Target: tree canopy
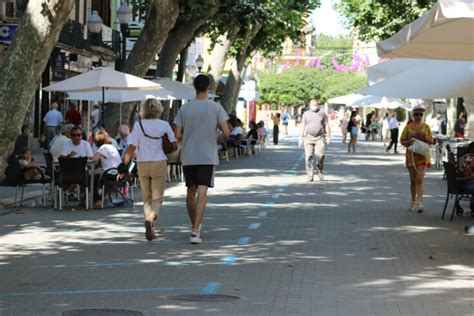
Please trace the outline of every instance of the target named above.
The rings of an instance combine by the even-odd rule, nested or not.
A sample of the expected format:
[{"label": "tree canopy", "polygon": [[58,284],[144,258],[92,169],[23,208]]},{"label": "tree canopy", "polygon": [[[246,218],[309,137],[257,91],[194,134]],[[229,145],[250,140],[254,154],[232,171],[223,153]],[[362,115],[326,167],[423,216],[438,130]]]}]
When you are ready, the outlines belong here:
[{"label": "tree canopy", "polygon": [[346,22],[348,27],[357,32],[359,38],[367,42],[372,41],[379,41],[389,37],[396,33],[405,25],[411,22],[420,16],[436,2],[436,0],[399,0],[395,1],[379,0],[342,0],[335,6],[339,12],[346,17]]},{"label": "tree canopy", "polygon": [[366,86],[366,76],[362,73],[341,73],[329,68],[310,68],[299,66],[289,69],[279,74],[275,73],[260,77],[259,84],[260,101],[273,104],[286,105],[294,105],[303,104],[311,98],[315,98],[323,102],[330,98],[351,93]]}]

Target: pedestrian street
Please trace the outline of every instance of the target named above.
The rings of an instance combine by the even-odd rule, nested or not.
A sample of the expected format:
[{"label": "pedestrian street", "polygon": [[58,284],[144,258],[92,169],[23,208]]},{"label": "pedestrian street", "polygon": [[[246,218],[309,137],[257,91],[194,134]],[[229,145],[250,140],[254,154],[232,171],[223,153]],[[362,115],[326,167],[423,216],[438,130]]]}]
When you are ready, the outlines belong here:
[{"label": "pedestrian street", "polygon": [[133,311],[147,315],[471,315],[474,308],[474,238],[461,233],[464,226],[472,224],[471,215],[440,220],[446,192],[441,170],[428,170],[425,182],[425,211],[421,214],[409,213],[409,182],[403,155],[386,154],[382,143],[359,141],[356,154],[347,154],[347,147],[336,137],[326,150],[325,179],[308,182],[305,172],[303,149],[298,147],[296,133],[289,134],[277,146],[269,145],[264,152],[221,163],[216,172],[215,188],[209,190],[208,202],[202,230],[202,245],[189,244],[190,225],[185,206],[185,188],[183,183],[173,181],[167,185],[164,204],[156,224],[157,230],[163,228],[165,232],[149,243],[144,236],[142,203],[137,189],[135,208],[121,208],[87,211],[67,207],[61,212],[26,205],[21,208],[0,210],[0,315],[67,315],[68,311],[92,309],[112,309]]}]

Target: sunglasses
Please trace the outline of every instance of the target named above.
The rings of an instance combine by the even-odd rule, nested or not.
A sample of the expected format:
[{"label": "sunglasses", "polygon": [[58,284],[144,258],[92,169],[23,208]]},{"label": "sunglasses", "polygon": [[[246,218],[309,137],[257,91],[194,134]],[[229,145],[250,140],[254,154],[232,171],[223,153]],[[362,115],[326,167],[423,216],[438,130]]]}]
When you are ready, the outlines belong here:
[{"label": "sunglasses", "polygon": [[416,117],[422,117],[423,115],[423,113],[414,113],[413,116]]},{"label": "sunglasses", "polygon": [[72,137],[82,137],[82,134],[71,134]]}]

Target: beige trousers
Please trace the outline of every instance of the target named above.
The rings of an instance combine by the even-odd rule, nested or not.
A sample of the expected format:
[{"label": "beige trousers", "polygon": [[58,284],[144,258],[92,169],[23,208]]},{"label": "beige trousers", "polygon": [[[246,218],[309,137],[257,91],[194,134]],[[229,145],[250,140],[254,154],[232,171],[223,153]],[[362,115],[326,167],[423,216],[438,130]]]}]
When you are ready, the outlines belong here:
[{"label": "beige trousers", "polygon": [[306,137],[304,140],[305,159],[306,171],[308,177],[313,177],[314,173],[314,164],[318,164],[319,160],[324,156],[325,152],[325,142],[323,137],[316,138],[310,137]]},{"label": "beige trousers", "polygon": [[144,211],[145,219],[149,218],[152,212],[159,216],[160,208],[163,202],[165,185],[167,174],[167,160],[162,160],[164,161],[138,162],[137,165],[138,173],[141,187],[142,197],[144,205]]}]

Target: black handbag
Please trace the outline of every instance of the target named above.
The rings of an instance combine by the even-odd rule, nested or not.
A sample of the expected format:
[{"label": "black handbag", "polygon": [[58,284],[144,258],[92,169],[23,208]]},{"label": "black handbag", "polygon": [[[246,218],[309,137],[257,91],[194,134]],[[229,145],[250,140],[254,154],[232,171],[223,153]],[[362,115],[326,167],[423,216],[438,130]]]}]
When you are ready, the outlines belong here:
[{"label": "black handbag", "polygon": [[177,150],[177,147],[175,143],[170,142],[170,141],[167,134],[163,134],[163,136],[159,137],[154,137],[147,134],[144,130],[141,120],[140,116],[139,119],[139,124],[144,136],[153,139],[162,139],[162,147],[163,151],[165,154],[169,154]]}]

